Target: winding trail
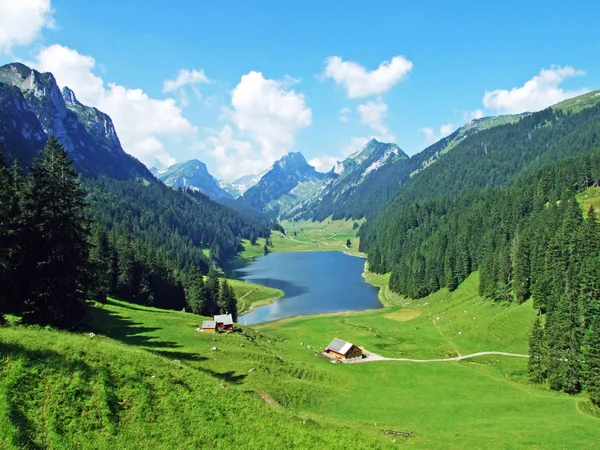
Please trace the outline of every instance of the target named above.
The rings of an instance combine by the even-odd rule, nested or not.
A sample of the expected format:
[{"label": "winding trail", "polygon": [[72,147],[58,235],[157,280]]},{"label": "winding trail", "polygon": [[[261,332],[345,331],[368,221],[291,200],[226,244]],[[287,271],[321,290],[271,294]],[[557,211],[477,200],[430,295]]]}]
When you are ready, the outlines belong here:
[{"label": "winding trail", "polygon": [[237,300],[242,302],[242,308],[239,310],[243,312],[246,311],[246,302],[242,300],[247,296],[253,291],[251,290],[249,291]]},{"label": "winding trail", "polygon": [[397,358],[389,358],[381,356],[363,349],[363,353],[368,357],[362,359],[343,361],[347,364],[351,364],[381,361],[400,361],[418,363],[444,362],[457,361],[473,358],[481,356],[492,355],[506,356],[510,357],[529,358],[529,355],[519,354],[504,352],[493,351],[481,352],[449,358],[437,359],[419,359]]}]

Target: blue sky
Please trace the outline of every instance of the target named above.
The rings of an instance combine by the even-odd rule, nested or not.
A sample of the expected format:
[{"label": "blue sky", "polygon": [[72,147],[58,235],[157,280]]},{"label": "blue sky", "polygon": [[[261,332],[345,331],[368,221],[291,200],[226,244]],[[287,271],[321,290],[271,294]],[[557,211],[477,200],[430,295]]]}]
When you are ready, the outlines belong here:
[{"label": "blue sky", "polygon": [[287,151],[301,151],[319,170],[326,170],[372,137],[395,142],[412,155],[475,116],[538,110],[569,96],[600,88],[600,36],[597,32],[598,2],[493,2],[375,1],[371,2],[275,1],[177,1],[129,0],[94,2],[75,0],[0,0],[0,63],[19,60],[54,73],[60,85],[69,85],[82,101],[111,114],[125,149],[149,165],[160,166],[193,158],[204,160],[215,177],[230,179],[266,168]]}]

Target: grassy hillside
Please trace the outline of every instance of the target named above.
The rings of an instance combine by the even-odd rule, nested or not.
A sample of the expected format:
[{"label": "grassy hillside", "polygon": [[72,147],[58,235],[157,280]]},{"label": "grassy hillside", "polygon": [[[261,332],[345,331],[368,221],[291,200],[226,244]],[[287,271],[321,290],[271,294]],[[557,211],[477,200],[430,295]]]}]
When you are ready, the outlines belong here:
[{"label": "grassy hillside", "polygon": [[238,312],[240,315],[249,310],[251,306],[257,307],[262,304],[266,304],[278,299],[284,295],[283,291],[265,286],[232,279],[227,279],[233,289],[238,302]]},{"label": "grassy hillside", "polygon": [[[278,448],[308,448],[337,445],[348,448],[354,445],[381,447],[385,442],[383,437],[366,433],[358,426],[324,420],[318,423],[288,408],[280,407],[261,387],[272,385],[271,393],[284,392],[276,397],[292,404],[310,403],[311,371],[279,360],[266,337],[253,333],[249,336],[235,335],[204,336],[194,331],[198,318],[184,313],[157,310],[115,302],[92,311],[93,328],[97,335],[71,334],[44,329],[15,327],[0,329],[0,448],[51,448],[60,449],[83,448],[232,448],[266,448],[277,443]],[[222,351],[211,351],[212,346],[219,346]]]},{"label": "grassy hillside", "polygon": [[[517,448],[527,446],[543,448],[593,448],[598,437],[598,420],[587,413],[589,402],[582,396],[571,397],[528,384],[525,378],[527,360],[503,357],[485,357],[459,362],[423,364],[387,361],[351,365],[334,365],[316,355],[336,336],[388,357],[435,358],[484,350],[526,352],[527,332],[535,314],[530,305],[510,306],[484,301],[476,295],[477,277],[476,273],[451,294],[445,290],[413,303],[382,291],[388,306],[382,310],[287,319],[232,334],[206,335],[194,331],[203,318],[189,314],[148,308],[117,301],[92,309],[90,319],[94,336],[23,327],[0,328],[0,448],[136,448],[263,447],[332,448],[380,448],[402,444],[417,448]],[[384,434],[389,429],[411,432],[412,438]],[[387,276],[374,276],[370,281],[384,284]]]}]

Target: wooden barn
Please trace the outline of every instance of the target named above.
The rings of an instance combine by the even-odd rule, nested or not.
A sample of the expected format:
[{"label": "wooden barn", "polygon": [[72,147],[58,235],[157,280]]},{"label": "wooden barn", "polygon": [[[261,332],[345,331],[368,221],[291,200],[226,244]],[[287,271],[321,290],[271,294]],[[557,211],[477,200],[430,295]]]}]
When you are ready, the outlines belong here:
[{"label": "wooden barn", "polygon": [[207,320],[209,321],[204,321],[202,322],[201,331],[205,333],[216,333],[217,329],[217,325],[216,321],[212,320]]},{"label": "wooden barn", "polygon": [[216,315],[214,316],[214,320],[216,323],[218,329],[227,330],[233,330],[233,323],[234,325],[233,319],[231,314],[224,314],[220,315]]},{"label": "wooden barn", "polygon": [[362,357],[362,350],[354,344],[344,341],[340,339],[334,338],[329,345],[325,348],[324,352],[330,356],[332,356],[343,359],[348,359],[353,358]]}]

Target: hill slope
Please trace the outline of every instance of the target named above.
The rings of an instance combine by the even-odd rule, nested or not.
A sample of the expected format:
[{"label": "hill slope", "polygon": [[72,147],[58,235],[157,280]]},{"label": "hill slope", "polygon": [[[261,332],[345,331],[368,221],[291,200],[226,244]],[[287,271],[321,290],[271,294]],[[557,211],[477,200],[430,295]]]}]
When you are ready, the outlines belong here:
[{"label": "hill slope", "polygon": [[420,172],[442,159],[447,157],[473,136],[499,126],[516,123],[522,115],[504,115],[506,116],[488,117],[475,120],[463,126],[450,135],[409,158],[394,144],[385,144],[373,140],[356,153],[360,154],[364,152],[369,154],[369,160],[358,164],[353,161],[354,154],[340,165],[341,167],[350,166],[350,171],[343,170],[340,177],[325,188],[319,198],[298,212],[298,217],[306,219],[323,220],[332,215],[334,219],[371,217],[419,177]]},{"label": "hill slope", "polygon": [[[391,448],[403,442],[416,448],[522,447],[534,443],[545,448],[592,448],[597,438],[597,419],[579,412],[586,404],[583,398],[554,393],[524,381],[527,361],[493,356],[462,362],[422,364],[391,362],[336,366],[316,356],[333,337],[343,338],[388,357],[442,357],[488,350],[522,352],[527,346],[527,328],[536,314],[529,304],[510,306],[485,302],[476,294],[477,276],[472,276],[453,294],[445,290],[410,305],[388,307],[378,311],[288,319],[236,334],[203,335],[194,330],[203,318],[175,311],[163,311],[115,301],[91,310],[91,329],[96,335],[63,333],[44,329],[14,327],[0,328],[0,446],[15,448],[24,446],[96,448],[173,448],[223,447],[237,444],[245,448],[288,447],[315,448]],[[408,431],[412,438],[384,434],[386,430]],[[404,302],[382,291],[386,304]]]}]

